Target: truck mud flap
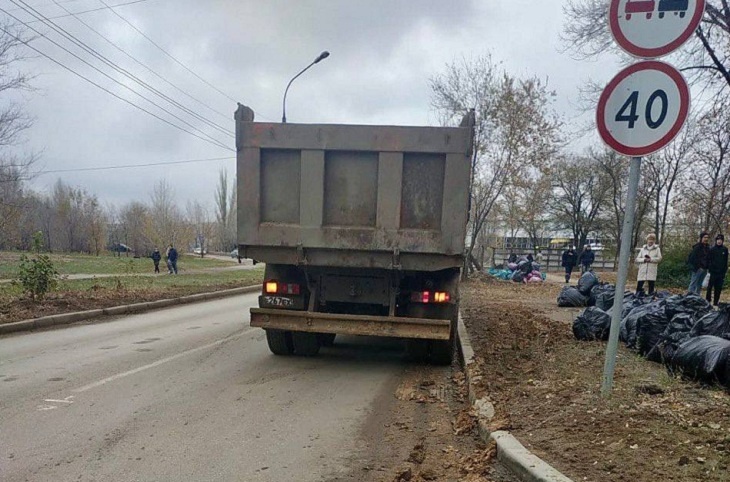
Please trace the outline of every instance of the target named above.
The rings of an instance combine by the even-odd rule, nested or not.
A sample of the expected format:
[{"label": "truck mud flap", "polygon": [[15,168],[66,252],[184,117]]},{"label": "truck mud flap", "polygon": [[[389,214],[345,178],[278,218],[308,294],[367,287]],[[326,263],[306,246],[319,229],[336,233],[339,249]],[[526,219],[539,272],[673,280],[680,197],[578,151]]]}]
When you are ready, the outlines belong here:
[{"label": "truck mud flap", "polygon": [[256,308],[252,308],[250,312],[251,326],[269,329],[350,335],[358,335],[439,340],[449,340],[451,329],[451,321],[443,319],[420,319],[414,318],[369,316],[307,312]]}]

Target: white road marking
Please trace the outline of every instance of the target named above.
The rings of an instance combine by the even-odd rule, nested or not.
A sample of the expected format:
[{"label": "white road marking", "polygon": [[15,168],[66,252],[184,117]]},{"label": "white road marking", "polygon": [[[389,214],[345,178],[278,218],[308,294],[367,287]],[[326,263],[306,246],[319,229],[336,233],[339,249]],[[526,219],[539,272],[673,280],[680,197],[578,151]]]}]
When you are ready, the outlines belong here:
[{"label": "white road marking", "polygon": [[260,328],[252,328],[237,334],[206,345],[191,349],[134,369],[114,375],[92,383],[73,390],[73,392],[80,393],[102,386],[108,383],[161,365],[191,354],[217,346],[227,342],[235,340],[255,331],[260,330]]},{"label": "white road marking", "polygon": [[54,399],[48,399],[44,400],[44,402],[55,403],[59,403],[70,404],[74,403],[71,399],[75,397],[73,396],[69,396],[62,400]]},{"label": "white road marking", "polygon": [[[43,401],[49,403],[64,404],[74,404],[73,400],[74,396],[69,396],[64,399],[46,399]],[[46,411],[53,410],[59,408],[58,406],[54,405],[37,405],[37,411]]]}]

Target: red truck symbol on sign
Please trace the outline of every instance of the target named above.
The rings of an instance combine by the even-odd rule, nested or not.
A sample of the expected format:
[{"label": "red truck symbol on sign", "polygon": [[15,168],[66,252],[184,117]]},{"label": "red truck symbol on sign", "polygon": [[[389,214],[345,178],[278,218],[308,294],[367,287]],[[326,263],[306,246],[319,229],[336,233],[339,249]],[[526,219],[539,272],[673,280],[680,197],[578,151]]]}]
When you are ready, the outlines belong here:
[{"label": "red truck symbol on sign", "polygon": [[[626,20],[630,20],[633,14],[645,13],[647,19],[651,19],[653,13],[656,7],[656,0],[637,0],[633,1],[629,0],[625,6],[625,16]],[[659,0],[658,9],[658,18],[664,18],[667,12],[674,12],[674,15],[679,15],[680,18],[684,18],[689,7],[689,0]]]},{"label": "red truck symbol on sign", "polygon": [[639,0],[637,1],[628,1],[625,6],[626,20],[630,20],[632,15],[633,14],[646,13],[646,18],[650,19],[654,10],[656,6],[655,0]]}]

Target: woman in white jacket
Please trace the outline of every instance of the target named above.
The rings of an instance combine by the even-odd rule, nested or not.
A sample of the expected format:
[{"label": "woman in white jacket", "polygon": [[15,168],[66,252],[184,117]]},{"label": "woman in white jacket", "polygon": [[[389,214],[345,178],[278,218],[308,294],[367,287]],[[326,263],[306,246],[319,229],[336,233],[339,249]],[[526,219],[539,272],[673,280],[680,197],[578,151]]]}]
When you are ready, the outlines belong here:
[{"label": "woman in white jacket", "polygon": [[646,243],[641,249],[636,259],[636,263],[640,266],[638,267],[637,286],[637,294],[643,292],[644,283],[648,282],[649,289],[648,294],[651,295],[654,293],[658,269],[658,264],[662,261],[662,256],[660,248],[656,243],[656,237],[654,233],[647,235]]}]

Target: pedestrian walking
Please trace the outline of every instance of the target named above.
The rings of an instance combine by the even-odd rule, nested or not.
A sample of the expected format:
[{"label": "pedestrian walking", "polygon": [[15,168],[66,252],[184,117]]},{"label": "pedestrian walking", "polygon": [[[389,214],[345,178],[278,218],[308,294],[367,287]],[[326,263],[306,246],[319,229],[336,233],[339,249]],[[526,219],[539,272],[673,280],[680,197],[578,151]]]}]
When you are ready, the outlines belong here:
[{"label": "pedestrian walking", "polygon": [[656,235],[652,233],[646,237],[646,244],[640,250],[636,260],[638,265],[637,286],[636,290],[637,294],[644,294],[644,284],[648,282],[648,295],[654,295],[658,271],[658,264],[662,261],[662,256],[660,248],[656,243]]},{"label": "pedestrian walking", "polygon": [[[708,268],[710,275],[709,283],[707,288],[706,299],[708,302],[712,302],[714,306],[718,306],[726,275],[728,268],[728,249],[724,244],[724,235],[718,234],[715,239],[715,245],[709,250],[709,264]],[[711,297],[714,290],[714,298]]]},{"label": "pedestrian walking", "polygon": [[160,273],[159,266],[159,265],[161,258],[161,253],[160,255],[159,249],[155,248],[153,253],[151,256],[152,261],[153,259],[154,267],[154,272],[156,273]]},{"label": "pedestrian walking", "polygon": [[707,273],[709,266],[709,234],[703,231],[700,235],[700,241],[692,247],[692,250],[688,258],[687,263],[691,271],[691,279],[688,291],[695,294],[699,295],[701,291],[703,281]]},{"label": "pedestrian walking", "polygon": [[581,273],[586,273],[584,272],[590,271],[591,267],[595,260],[595,254],[592,250],[590,245],[586,245],[582,253],[581,253],[579,261],[581,266]]},{"label": "pedestrian walking", "polygon": [[562,265],[565,269],[565,281],[567,285],[570,281],[571,276],[574,268],[577,264],[577,255],[574,247],[569,247],[562,255]]},{"label": "pedestrian walking", "polygon": [[178,258],[178,253],[176,249],[170,243],[167,253],[168,264],[169,270],[169,274],[178,274],[177,262]]}]

